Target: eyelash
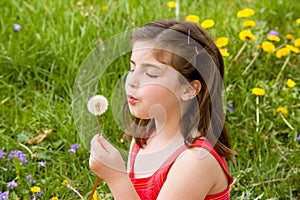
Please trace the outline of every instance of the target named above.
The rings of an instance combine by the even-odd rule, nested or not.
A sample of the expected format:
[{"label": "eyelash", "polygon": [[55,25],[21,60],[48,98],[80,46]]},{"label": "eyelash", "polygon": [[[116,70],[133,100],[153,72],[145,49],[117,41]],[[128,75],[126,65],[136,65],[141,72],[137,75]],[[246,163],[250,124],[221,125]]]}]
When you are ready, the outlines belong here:
[{"label": "eyelash", "polygon": [[[151,78],[157,78],[159,76],[153,75],[152,75],[146,72],[145,74]],[[129,73],[133,73],[135,70],[136,69],[131,69],[130,68]]]},{"label": "eyelash", "polygon": [[145,74],[151,78],[157,78],[159,76],[148,74],[150,73],[147,73]]}]

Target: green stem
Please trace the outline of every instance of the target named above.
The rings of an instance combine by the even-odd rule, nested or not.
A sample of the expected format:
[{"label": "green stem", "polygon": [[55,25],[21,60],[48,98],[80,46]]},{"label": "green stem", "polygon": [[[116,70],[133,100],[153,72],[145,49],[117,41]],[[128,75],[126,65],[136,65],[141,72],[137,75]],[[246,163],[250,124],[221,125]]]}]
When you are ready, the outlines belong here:
[{"label": "green stem", "polygon": [[274,86],[276,84],[283,73],[283,72],[287,65],[290,59],[290,56],[288,56],[285,61],[282,67],[281,68],[281,69],[276,78],[275,81]]},{"label": "green stem", "polygon": [[245,74],[250,68],[256,60],[258,58],[259,54],[260,53],[256,52],[255,51],[253,59],[251,61],[245,69],[242,74],[242,75],[246,75]]},{"label": "green stem", "polygon": [[246,40],[243,45],[240,49],[235,57],[234,57],[233,61],[236,61],[243,51],[247,45],[247,44]]},{"label": "green stem", "polygon": [[67,187],[74,191],[82,200],[85,200],[83,197],[78,191],[68,184]]},{"label": "green stem", "polygon": [[180,6],[180,1],[178,0],[176,0],[176,6],[175,11],[176,19],[179,20],[179,16]]},{"label": "green stem", "polygon": [[256,132],[258,132],[259,124],[259,120],[260,122],[259,117],[259,96],[256,96]]},{"label": "green stem", "polygon": [[289,128],[293,131],[294,129],[292,126],[286,119],[281,112],[280,115],[283,120]]}]

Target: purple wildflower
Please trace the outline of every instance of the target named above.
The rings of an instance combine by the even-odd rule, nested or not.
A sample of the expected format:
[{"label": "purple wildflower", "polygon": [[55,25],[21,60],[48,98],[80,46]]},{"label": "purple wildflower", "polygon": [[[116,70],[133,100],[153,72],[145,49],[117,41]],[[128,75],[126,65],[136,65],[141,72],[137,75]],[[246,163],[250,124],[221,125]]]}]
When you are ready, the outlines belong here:
[{"label": "purple wildflower", "polygon": [[279,36],[279,32],[274,30],[270,30],[270,33],[269,31],[268,36]]},{"label": "purple wildflower", "polygon": [[3,149],[0,149],[0,159],[5,157],[6,153]]},{"label": "purple wildflower", "polygon": [[3,192],[0,192],[0,200],[7,200],[9,195],[9,191],[4,191],[6,192],[1,193]]},{"label": "purple wildflower", "polygon": [[16,183],[13,179],[12,181],[7,183],[7,187],[10,187],[8,188],[12,189],[18,186],[17,181]]},{"label": "purple wildflower", "polygon": [[30,185],[32,180],[32,176],[33,175],[30,174],[26,175],[26,181],[28,185]]},{"label": "purple wildflower", "polygon": [[299,134],[296,139],[298,141],[300,141],[300,134]]},{"label": "purple wildflower", "polygon": [[255,22],[259,25],[260,24],[264,24],[265,22],[266,21],[259,20]]},{"label": "purple wildflower", "polygon": [[41,189],[37,194],[37,196],[41,197],[43,195],[43,191]]},{"label": "purple wildflower", "polygon": [[15,32],[19,32],[21,28],[22,27],[18,24],[13,24],[13,27]]},{"label": "purple wildflower", "polygon": [[68,151],[70,154],[75,153],[76,153],[76,151],[80,146],[80,144],[72,144],[70,149]]},{"label": "purple wildflower", "polygon": [[228,106],[230,114],[231,113],[233,112],[233,104],[231,102]]},{"label": "purple wildflower", "polygon": [[39,167],[46,167],[46,162],[41,161],[40,163],[39,161]]},{"label": "purple wildflower", "polygon": [[13,150],[15,151],[11,151],[8,157],[9,157],[10,161],[12,158],[18,158],[23,164],[28,162],[26,158],[27,156],[28,155],[24,153],[20,150]]}]

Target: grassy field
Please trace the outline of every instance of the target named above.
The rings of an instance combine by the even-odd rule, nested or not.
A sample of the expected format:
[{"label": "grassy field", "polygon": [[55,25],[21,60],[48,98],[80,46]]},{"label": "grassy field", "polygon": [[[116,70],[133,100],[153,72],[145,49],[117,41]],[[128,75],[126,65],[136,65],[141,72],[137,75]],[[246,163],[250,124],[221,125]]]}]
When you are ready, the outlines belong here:
[{"label": "grassy field", "polygon": [[[87,142],[80,137],[81,132],[75,125],[77,120],[72,109],[74,98],[74,83],[80,69],[86,58],[95,48],[115,35],[156,20],[176,17],[176,9],[167,6],[168,1],[139,1],[135,0],[105,1],[88,0],[79,2],[58,0],[53,1],[41,0],[0,0],[0,176],[0,199],[9,193],[9,199],[75,199],[87,199],[97,178],[89,169],[88,164],[89,152]],[[226,77],[224,81],[226,92],[224,93],[227,124],[231,134],[233,147],[238,153],[234,161],[229,164],[229,169],[235,180],[231,188],[231,199],[300,199],[300,126],[299,122],[300,106],[300,63],[299,48],[300,28],[300,6],[294,6],[298,2],[291,0],[283,1],[227,0],[219,1],[215,0],[199,1],[180,1],[178,18],[183,20],[189,15],[196,15],[200,18],[199,25],[206,19],[213,19],[216,25],[206,30],[214,38],[227,37],[230,43],[221,49],[227,50],[229,55],[224,55],[226,66]],[[125,54],[113,62],[102,75],[96,90],[111,99],[112,92],[122,75],[128,70],[129,56]],[[128,143],[122,140],[122,131],[114,120],[112,111],[110,110],[102,118],[102,129],[108,139],[121,149],[128,149]],[[97,191],[98,196],[102,199],[112,199],[107,186],[101,181]],[[243,18],[237,17],[238,11],[246,8],[252,8],[256,14]],[[250,30],[256,39],[242,41],[238,35],[244,30]],[[271,30],[277,31],[280,41],[273,41],[266,37]],[[242,26],[246,20],[253,20],[256,24],[252,27]],[[275,46],[274,52],[268,45],[265,50],[263,44],[267,40]],[[287,55],[280,51],[283,47],[288,49]],[[96,126],[96,122],[88,127]],[[252,90],[258,88],[263,90]]]}]

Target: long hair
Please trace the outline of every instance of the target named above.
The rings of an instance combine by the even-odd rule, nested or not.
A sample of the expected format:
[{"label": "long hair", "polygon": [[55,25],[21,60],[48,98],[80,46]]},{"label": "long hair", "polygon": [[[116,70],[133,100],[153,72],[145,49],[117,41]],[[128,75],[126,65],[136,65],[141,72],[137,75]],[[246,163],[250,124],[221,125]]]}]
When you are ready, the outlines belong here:
[{"label": "long hair", "polygon": [[[141,28],[135,29],[131,36],[131,42],[133,46],[136,41],[150,41],[156,44],[157,49],[152,50],[154,58],[158,61],[172,67],[176,70],[188,81],[198,80],[201,84],[201,89],[182,117],[180,129],[183,135],[186,147],[190,147],[192,143],[200,137],[205,136],[214,146],[219,155],[227,159],[231,159],[237,153],[231,149],[229,133],[224,122],[224,115],[222,101],[222,87],[224,75],[224,64],[222,56],[213,41],[205,31],[196,24],[185,21],[181,22],[174,20],[163,20],[150,23]],[[124,103],[123,116],[126,124],[130,123],[127,130],[134,134],[134,138],[137,144],[142,148],[146,144],[151,132],[155,128],[153,120],[145,119],[140,119],[130,115],[127,103]],[[196,127],[200,135],[195,136],[190,132]]]}]

